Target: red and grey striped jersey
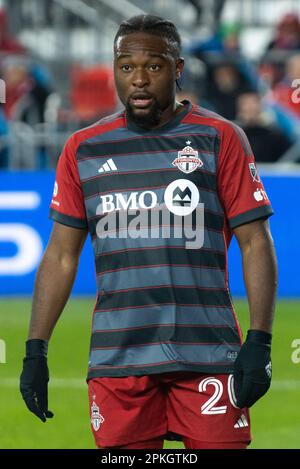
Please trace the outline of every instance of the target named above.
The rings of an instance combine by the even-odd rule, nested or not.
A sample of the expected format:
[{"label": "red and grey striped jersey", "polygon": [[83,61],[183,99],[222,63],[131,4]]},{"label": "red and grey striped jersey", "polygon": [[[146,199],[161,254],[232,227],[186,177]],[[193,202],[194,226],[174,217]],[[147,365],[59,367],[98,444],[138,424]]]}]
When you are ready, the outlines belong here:
[{"label": "red and grey striped jersey", "polygon": [[[253,154],[243,131],[237,126],[218,115],[184,101],[184,110],[166,124],[156,129],[146,130],[127,120],[125,111],[103,119],[92,126],[74,133],[67,142],[59,159],[50,215],[53,220],[71,227],[89,230],[94,250],[97,287],[97,299],[93,314],[88,377],[140,375],[184,370],[207,373],[230,373],[241,344],[241,334],[230,296],[227,267],[227,251],[233,228],[258,219],[265,219],[273,213],[270,203],[256,169]],[[191,246],[188,242],[193,234],[200,242]]]}]

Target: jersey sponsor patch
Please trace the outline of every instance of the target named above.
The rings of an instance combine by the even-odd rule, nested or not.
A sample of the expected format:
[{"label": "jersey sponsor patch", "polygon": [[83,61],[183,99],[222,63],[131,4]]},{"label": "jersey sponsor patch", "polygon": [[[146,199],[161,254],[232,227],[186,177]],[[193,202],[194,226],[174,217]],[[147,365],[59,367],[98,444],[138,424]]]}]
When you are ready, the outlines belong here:
[{"label": "jersey sponsor patch", "polygon": [[180,151],[178,151],[178,157],[171,163],[175,166],[181,171],[187,174],[192,172],[194,171],[199,167],[203,166],[203,162],[202,161],[198,156],[198,151],[193,149],[190,145],[191,143],[192,142],[188,141],[186,142],[187,146],[185,147]]},{"label": "jersey sponsor patch", "polygon": [[174,181],[168,185],[165,191],[164,198],[165,203],[169,211],[179,216],[185,216],[190,214],[194,211],[198,204],[199,200],[199,191],[197,187],[193,182],[186,179],[179,179]]},{"label": "jersey sponsor patch", "polygon": [[268,197],[265,191],[265,190],[257,188],[255,192],[253,194],[254,199],[258,202],[265,200],[268,200]]},{"label": "jersey sponsor patch", "polygon": [[57,181],[55,181],[54,186],[53,193],[53,197],[56,197],[58,194],[58,185]]},{"label": "jersey sponsor patch", "polygon": [[53,193],[53,197],[51,202],[54,206],[55,205],[59,207],[60,206],[60,202],[56,200],[53,200],[57,197],[58,193],[58,185],[57,181],[55,181],[54,186]]}]

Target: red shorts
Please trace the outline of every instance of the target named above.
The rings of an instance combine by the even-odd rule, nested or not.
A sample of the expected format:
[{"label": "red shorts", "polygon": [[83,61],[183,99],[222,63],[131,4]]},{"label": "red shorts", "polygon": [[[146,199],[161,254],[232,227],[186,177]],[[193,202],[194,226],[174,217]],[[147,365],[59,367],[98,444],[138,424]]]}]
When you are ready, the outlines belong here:
[{"label": "red shorts", "polygon": [[89,380],[89,399],[91,423],[96,445],[102,447],[113,447],[165,436],[170,432],[189,438],[203,442],[211,443],[240,443],[249,444],[251,440],[249,412],[247,408],[239,409],[234,405],[233,384],[232,375],[209,375],[192,372],[172,372],[170,373],[123,377],[103,377]]}]

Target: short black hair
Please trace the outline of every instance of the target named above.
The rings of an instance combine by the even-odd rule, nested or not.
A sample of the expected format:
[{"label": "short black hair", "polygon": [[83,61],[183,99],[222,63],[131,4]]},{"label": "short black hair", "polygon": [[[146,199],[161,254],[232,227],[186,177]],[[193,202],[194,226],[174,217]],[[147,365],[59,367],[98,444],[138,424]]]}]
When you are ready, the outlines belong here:
[{"label": "short black hair", "polygon": [[181,38],[176,27],[173,22],[164,19],[160,17],[148,14],[135,16],[123,21],[120,25],[115,37],[114,42],[114,49],[116,48],[116,44],[119,37],[125,36],[134,33],[138,32],[142,32],[153,35],[159,36],[167,39],[173,52],[176,59],[180,57],[181,49]]}]

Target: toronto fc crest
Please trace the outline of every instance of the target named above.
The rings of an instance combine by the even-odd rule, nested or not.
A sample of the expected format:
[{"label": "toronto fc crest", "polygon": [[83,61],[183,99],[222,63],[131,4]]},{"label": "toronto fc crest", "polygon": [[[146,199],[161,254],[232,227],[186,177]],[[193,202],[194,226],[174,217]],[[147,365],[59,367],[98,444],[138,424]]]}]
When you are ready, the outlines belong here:
[{"label": "toronto fc crest", "polygon": [[93,402],[91,408],[91,422],[93,427],[95,431],[98,431],[101,425],[104,421],[104,419],[102,415],[100,414],[100,410],[99,408],[93,400]]},{"label": "toronto fc crest", "polygon": [[203,162],[201,160],[198,156],[198,151],[193,149],[190,145],[191,143],[192,142],[188,141],[186,142],[187,146],[185,147],[180,151],[178,151],[178,155],[177,158],[171,163],[175,166],[180,170],[185,173],[190,173],[197,169],[199,167],[203,166]]}]

